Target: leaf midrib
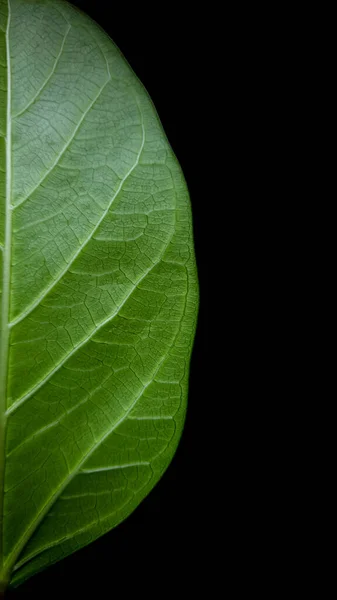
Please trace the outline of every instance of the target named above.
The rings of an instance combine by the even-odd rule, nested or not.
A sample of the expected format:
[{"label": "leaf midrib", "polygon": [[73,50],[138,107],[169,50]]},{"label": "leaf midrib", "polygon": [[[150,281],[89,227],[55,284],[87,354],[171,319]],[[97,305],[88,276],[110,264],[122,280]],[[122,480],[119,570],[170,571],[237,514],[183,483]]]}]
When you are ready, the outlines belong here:
[{"label": "leaf midrib", "polygon": [[8,13],[6,34],[7,88],[6,136],[5,138],[6,148],[6,185],[5,208],[5,229],[3,253],[3,265],[1,311],[0,348],[0,578],[6,578],[4,570],[3,533],[4,511],[4,481],[6,454],[5,455],[6,433],[6,405],[8,370],[9,328],[10,289],[12,218],[11,204],[12,186],[12,167],[11,156],[12,148],[11,115],[11,69],[9,39],[9,32],[11,16],[10,0],[8,0]]}]

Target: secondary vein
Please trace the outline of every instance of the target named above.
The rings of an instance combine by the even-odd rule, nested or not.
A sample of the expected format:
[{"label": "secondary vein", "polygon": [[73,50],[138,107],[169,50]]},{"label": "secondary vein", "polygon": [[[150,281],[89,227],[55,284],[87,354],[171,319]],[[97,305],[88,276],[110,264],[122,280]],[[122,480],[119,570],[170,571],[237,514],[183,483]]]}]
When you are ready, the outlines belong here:
[{"label": "secondary vein", "polygon": [[125,182],[137,166],[138,165],[145,141],[144,125],[142,123],[142,138],[141,145],[138,152],[137,157],[135,162],[120,182],[120,183],[115,193],[110,200],[106,208],[90,233],[82,243],[69,261],[60,273],[42,293],[40,296],[9,324],[10,328],[12,328],[28,316],[34,309],[40,305],[43,300],[56,286],[59,281],[63,278],[77,258],[90,241],[109,212],[114,201],[119,194]]},{"label": "secondary vein", "polygon": [[13,116],[12,118],[15,119],[20,116],[28,110],[36,101],[46,87],[55,72],[56,69],[63,52],[66,40],[70,30],[72,26],[68,25],[68,27],[63,39],[60,50],[55,60],[54,65],[50,73],[44,82],[38,90],[34,96],[24,108]]}]

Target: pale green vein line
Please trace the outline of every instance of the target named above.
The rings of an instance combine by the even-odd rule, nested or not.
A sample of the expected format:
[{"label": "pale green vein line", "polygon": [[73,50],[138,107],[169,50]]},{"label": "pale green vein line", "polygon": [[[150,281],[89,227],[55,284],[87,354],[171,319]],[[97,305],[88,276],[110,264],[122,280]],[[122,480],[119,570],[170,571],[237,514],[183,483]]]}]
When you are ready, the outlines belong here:
[{"label": "pale green vein line", "polygon": [[[139,417],[135,416],[129,416],[129,420],[144,421],[152,421],[159,420],[157,421],[166,420],[173,420],[173,417],[171,416],[143,416]],[[156,383],[160,383],[157,379],[156,382]]]},{"label": "pale green vein line", "polygon": [[63,501],[70,501],[75,499],[82,498],[89,496],[91,496],[95,497],[107,494],[111,495],[117,491],[121,491],[125,488],[113,488],[113,490],[109,489],[110,490],[103,490],[99,492],[92,492],[88,491],[80,494],[69,495],[65,495],[61,496],[60,497],[59,499]]},{"label": "pale green vein line", "polygon": [[34,104],[45,88],[53,75],[54,74],[60,59],[63,52],[66,40],[71,27],[69,24],[68,28],[64,36],[62,44],[59,52],[55,60],[55,62],[51,72],[44,83],[39,89],[35,95],[32,99],[26,106],[26,107],[19,112],[12,116],[12,119],[16,119],[28,110],[30,106]]},{"label": "pale green vein line", "polygon": [[6,437],[6,407],[8,368],[9,338],[9,329],[8,325],[9,319],[10,295],[11,246],[12,242],[11,235],[12,224],[11,219],[12,214],[10,209],[12,188],[12,169],[11,156],[12,150],[11,146],[12,142],[11,123],[11,69],[9,39],[9,33],[11,18],[11,14],[10,5],[8,0],[8,17],[6,33],[7,84],[7,105],[6,128],[6,192],[5,215],[5,239],[3,255],[2,295],[1,302],[0,359],[0,580],[7,578],[3,561],[3,535],[4,513],[4,484],[6,455],[5,451]]},{"label": "pale green vein line", "polygon": [[39,436],[48,430],[58,425],[62,425],[62,421],[63,417],[68,416],[77,409],[88,401],[107,381],[111,377],[111,373],[107,377],[100,381],[99,385],[95,386],[85,398],[81,401],[71,408],[65,411],[65,413],[54,421],[43,427],[21,441],[20,444],[13,448],[7,453],[7,457],[9,457],[22,447],[33,439]]},{"label": "pale green vein line", "polygon": [[[51,429],[58,425],[62,425],[62,419],[78,409],[97,393],[110,378],[111,374],[101,381],[99,385],[95,386],[85,398],[54,421],[43,427],[21,441],[20,443],[7,453],[7,458],[8,458],[34,439],[41,435],[46,431]],[[174,420],[173,416],[142,416],[140,417],[129,415],[128,419],[136,421],[153,421]],[[156,379],[156,383],[162,383],[161,380]]]},{"label": "pale green vein line", "polygon": [[[51,508],[60,497],[69,484],[76,476],[88,460],[101,445],[129,416],[136,405],[147,389],[154,382],[156,377],[170,354],[170,350],[174,347],[181,331],[182,321],[181,321],[169,349],[159,362],[154,372],[147,383],[143,387],[142,391],[138,394],[124,414],[111,428],[106,431],[98,441],[96,441],[65,479],[57,491],[52,494],[37,516],[26,530],[23,536],[18,541],[10,555],[8,557],[7,562],[8,568],[13,568],[17,559],[38,526],[49,512]],[[158,262],[162,259],[173,237],[174,233],[172,233],[172,238],[163,252],[163,256],[156,262]],[[186,305],[185,304],[183,318],[185,317]],[[26,557],[23,562],[27,562]]]},{"label": "pale green vein line", "polygon": [[91,239],[107,215],[114,201],[120,192],[125,182],[137,166],[138,165],[145,141],[145,133],[144,126],[142,123],[142,142],[135,162],[121,181],[115,193],[111,199],[107,207],[91,232],[75,253],[72,258],[66,266],[60,273],[35,301],[23,312],[14,320],[10,322],[9,326],[13,327],[27,317],[43,300],[55,287],[57,284],[69,270],[71,266]]},{"label": "pale green vein line", "polygon": [[29,193],[26,197],[14,206],[11,208],[14,210],[23,205],[34,193],[43,183],[55,168],[67,150],[74,139],[80,127],[88,114],[98,100],[107,85],[110,81],[110,77],[109,77],[97,94],[93,100],[86,109],[74,130],[69,140],[65,145],[62,150],[53,163],[36,185]]},{"label": "pale green vein line", "polygon": [[65,209],[64,207],[58,211],[38,220],[29,222],[21,227],[13,230],[15,234],[26,230],[30,228],[35,226],[35,227],[40,225],[53,219],[62,214],[64,214]]},{"label": "pale green vein line", "polygon": [[81,470],[78,475],[94,474],[93,473],[110,471],[115,470],[120,470],[120,469],[136,467],[141,466],[149,466],[151,462],[145,461],[147,462],[140,462],[130,463],[122,465],[116,465],[108,467],[105,467],[93,469],[89,469]]},{"label": "pale green vein line", "polygon": [[73,350],[61,361],[58,364],[47,376],[21,398],[19,399],[8,408],[6,414],[9,415],[15,411],[25,402],[44,386],[77,351],[91,340],[93,336],[112,320],[115,318],[132,294],[138,286],[159,263],[162,259],[167,247],[165,247],[160,257],[139,279],[136,285],[132,288],[116,311],[101,323],[91,332],[89,336],[75,346]]},{"label": "pale green vein line", "polygon": [[[144,385],[142,390],[134,400],[126,411],[111,428],[107,430],[97,442],[93,444],[89,451],[83,457],[76,466],[65,479],[58,489],[48,500],[37,516],[32,522],[16,545],[11,553],[7,558],[6,565],[8,569],[12,569],[15,564],[18,557],[38,526],[48,513],[50,509],[70,483],[76,476],[88,460],[101,445],[128,417],[141,398],[154,381],[156,376],[169,355],[170,350],[163,356],[148,383]],[[180,327],[179,327],[171,344],[170,349],[174,347],[178,336],[180,332]]]},{"label": "pale green vein line", "polygon": [[[97,521],[93,521],[85,526],[78,529],[75,532],[53,542],[39,548],[24,558],[16,564],[13,570],[14,572],[20,569],[24,565],[40,554],[71,539],[80,534],[86,532],[92,528],[93,526],[97,525]],[[101,524],[109,519],[111,515],[107,515],[109,516],[99,520]],[[129,498],[125,503],[120,506],[120,511],[130,502]],[[122,488],[116,488],[116,491],[121,491]],[[151,478],[152,480],[153,475],[152,473]],[[146,485],[147,481],[144,485]]]},{"label": "pale green vein line", "polygon": [[[94,521],[83,527],[71,534],[39,548],[24,558],[16,564],[13,570],[14,572],[19,570],[24,565],[31,561],[32,559],[46,551],[62,543],[71,539],[96,525],[98,521]],[[97,496],[109,493],[110,494],[123,490],[125,488],[114,488],[111,490],[105,490],[96,493],[92,492],[88,492],[84,494],[74,494],[71,496],[66,496],[60,495],[59,500],[70,500],[83,497],[89,495]],[[150,471],[152,471],[150,480],[145,482],[145,484],[140,488],[143,489],[146,485],[148,486],[153,478],[154,473],[152,467]],[[108,516],[100,520],[101,524],[111,517],[110,513]],[[120,508],[123,508],[129,504],[130,500],[125,501],[127,502]],[[152,459],[153,460],[162,454],[162,451]],[[152,463],[148,463],[150,467]]]},{"label": "pale green vein line", "polygon": [[8,458],[24,445],[26,444],[33,439],[34,439],[40,435],[41,435],[46,431],[52,428],[61,421],[57,420],[45,426],[25,439],[17,446],[11,450],[7,452],[7,458]]},{"label": "pale green vein line", "polygon": [[13,569],[14,572],[18,570],[20,568],[25,564],[31,560],[37,555],[62,543],[67,540],[71,536],[65,536],[47,545],[42,548],[40,548],[36,551],[32,553],[26,558],[18,562]]}]

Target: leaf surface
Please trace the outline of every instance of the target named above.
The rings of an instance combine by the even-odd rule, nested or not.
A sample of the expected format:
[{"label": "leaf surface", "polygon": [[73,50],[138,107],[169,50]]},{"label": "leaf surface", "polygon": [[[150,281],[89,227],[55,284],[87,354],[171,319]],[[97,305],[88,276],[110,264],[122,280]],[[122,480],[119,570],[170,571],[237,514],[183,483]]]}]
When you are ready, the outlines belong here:
[{"label": "leaf surface", "polygon": [[43,568],[86,545],[125,519],[155,485],[169,464],[181,435],[186,407],[188,368],[195,327],[198,297],[189,199],[184,179],[146,91],[109,37],[93,21],[64,2],[53,0],[0,0],[0,282],[1,286],[0,383],[0,582],[16,585]]}]

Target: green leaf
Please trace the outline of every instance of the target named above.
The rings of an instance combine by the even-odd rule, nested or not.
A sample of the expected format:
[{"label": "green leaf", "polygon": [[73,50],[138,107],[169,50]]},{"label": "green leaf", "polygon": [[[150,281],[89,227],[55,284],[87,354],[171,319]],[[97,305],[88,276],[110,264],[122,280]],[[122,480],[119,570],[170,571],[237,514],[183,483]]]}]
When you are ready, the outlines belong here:
[{"label": "green leaf", "polygon": [[86,545],[125,519],[159,480],[173,456],[182,430],[186,407],[188,370],[198,303],[198,293],[189,198],[183,176],[146,91],[108,36],[92,21],[65,2],[49,0],[0,0],[0,273],[1,295],[0,365],[0,586],[16,585],[47,566]]}]

